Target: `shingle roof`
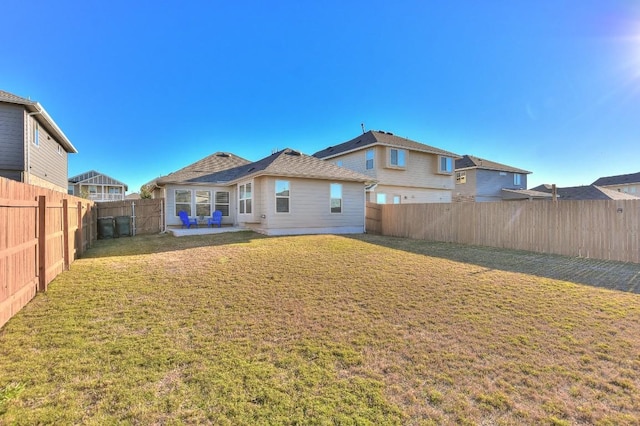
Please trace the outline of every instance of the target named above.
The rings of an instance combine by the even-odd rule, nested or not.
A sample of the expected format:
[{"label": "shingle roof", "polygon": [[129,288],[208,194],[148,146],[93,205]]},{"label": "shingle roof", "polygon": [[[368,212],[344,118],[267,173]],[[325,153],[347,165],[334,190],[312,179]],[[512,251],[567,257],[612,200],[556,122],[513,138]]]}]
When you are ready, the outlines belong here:
[{"label": "shingle roof", "polygon": [[593,185],[604,186],[620,185],[629,184],[640,183],[640,172],[637,173],[629,174],[613,176],[606,177],[602,177],[593,182]]},{"label": "shingle roof", "polygon": [[417,142],[409,139],[396,136],[389,132],[379,131],[369,131],[353,139],[335,146],[328,147],[313,154],[313,157],[325,159],[350,152],[359,150],[367,146],[382,145],[403,148],[409,150],[447,156],[455,158],[459,158],[460,156],[451,152]]},{"label": "shingle roof", "polygon": [[219,172],[187,180],[192,183],[220,183],[229,184],[242,179],[263,175],[320,179],[363,182],[373,182],[370,177],[299,152],[291,149],[287,148],[255,162]]},{"label": "shingle roof", "polygon": [[128,190],[128,186],[124,183],[120,181],[102,173],[92,170],[87,172],[77,175],[68,179],[68,182],[74,183],[83,183],[81,182],[94,183],[108,185],[121,185],[125,187],[125,190]]},{"label": "shingle roof", "polygon": [[475,168],[479,169],[501,171],[517,173],[524,174],[529,174],[532,172],[499,163],[487,160],[477,157],[469,155],[465,155],[460,159],[455,160],[455,169],[458,170],[470,169]]},{"label": "shingle roof", "polygon": [[173,183],[189,181],[197,178],[233,168],[250,163],[250,161],[236,155],[224,152],[216,152],[177,171],[161,177],[154,181],[155,184]]},{"label": "shingle roof", "polygon": [[[604,188],[594,185],[588,185],[584,186],[569,187],[561,188],[557,188],[557,193],[560,200],[613,200],[640,199],[638,197],[625,193]],[[530,189],[535,191],[551,193],[552,189],[550,185],[542,185]]]},{"label": "shingle roof", "polygon": [[1,90],[0,91],[0,101],[19,104],[26,105],[34,105],[37,103],[35,102],[25,98],[20,97],[11,93]]}]

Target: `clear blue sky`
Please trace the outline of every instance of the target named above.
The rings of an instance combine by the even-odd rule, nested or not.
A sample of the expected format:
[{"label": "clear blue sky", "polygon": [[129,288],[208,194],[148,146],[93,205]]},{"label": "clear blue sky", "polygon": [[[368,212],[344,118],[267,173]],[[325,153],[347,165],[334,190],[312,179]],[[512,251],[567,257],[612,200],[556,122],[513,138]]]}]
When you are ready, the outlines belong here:
[{"label": "clear blue sky", "polygon": [[367,129],[381,129],[460,154],[469,154],[529,170],[529,188],[545,182],[566,186],[589,184],[601,176],[640,172],[640,2],[611,0],[467,1],[254,1],[95,1],[3,0],[0,9],[0,89],[41,102],[79,151],[69,161],[70,176],[94,169],[127,183],[131,193],[153,178],[172,172],[216,151],[229,151],[253,161],[269,155],[273,149],[291,147],[309,154],[359,135],[363,122]]}]

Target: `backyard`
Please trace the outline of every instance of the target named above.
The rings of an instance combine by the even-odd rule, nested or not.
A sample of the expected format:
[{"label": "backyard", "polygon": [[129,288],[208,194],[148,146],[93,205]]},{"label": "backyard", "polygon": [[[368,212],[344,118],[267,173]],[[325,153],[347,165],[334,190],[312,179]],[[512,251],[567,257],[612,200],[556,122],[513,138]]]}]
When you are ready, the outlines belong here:
[{"label": "backyard", "polygon": [[0,330],[0,424],[213,424],[217,425],[332,424],[637,424],[640,407],[640,265],[608,262],[368,235],[269,237],[247,232],[192,237],[148,236],[100,241]]}]

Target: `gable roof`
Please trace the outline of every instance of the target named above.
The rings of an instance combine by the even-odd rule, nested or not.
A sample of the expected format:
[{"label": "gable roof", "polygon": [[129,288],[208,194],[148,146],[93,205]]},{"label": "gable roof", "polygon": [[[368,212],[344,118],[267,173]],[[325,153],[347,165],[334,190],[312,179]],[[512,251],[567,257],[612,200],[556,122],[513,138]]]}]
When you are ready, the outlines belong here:
[{"label": "gable roof", "polygon": [[602,177],[593,182],[593,185],[603,186],[607,186],[620,185],[640,183],[640,172],[637,173],[629,174],[613,176],[606,177]]},{"label": "gable roof", "polygon": [[77,150],[58,126],[53,120],[42,106],[37,102],[26,99],[0,89],[0,102],[10,103],[14,104],[23,105],[28,112],[34,115],[34,117],[40,124],[44,126],[49,133],[53,136],[68,153],[77,153]]},{"label": "gable roof", "polygon": [[[639,199],[640,198],[633,195],[593,185],[587,185],[585,186],[568,187],[562,188],[557,188],[557,192],[559,200],[616,200]],[[551,185],[540,185],[530,190],[551,193],[552,189]]]},{"label": "gable roof", "polygon": [[192,180],[204,176],[210,175],[221,171],[230,169],[250,163],[250,161],[230,153],[222,152],[216,152],[181,169],[168,175],[161,177],[150,183],[158,184],[184,182]]},{"label": "gable roof", "polygon": [[495,162],[469,155],[464,155],[463,157],[455,161],[455,167],[456,171],[461,170],[466,170],[475,168],[478,169],[510,172],[524,174],[531,174],[532,172]]},{"label": "gable roof", "polygon": [[77,175],[68,179],[68,182],[75,184],[83,183],[84,184],[111,185],[120,185],[124,186],[125,190],[128,190],[128,186],[124,183],[109,176],[93,170],[87,172]]},{"label": "gable roof", "polygon": [[292,149],[287,148],[255,162],[219,172],[190,179],[186,182],[193,183],[208,183],[231,184],[241,180],[261,176],[273,176],[292,177],[361,182],[365,183],[375,181],[370,177],[316,158]]},{"label": "gable roof", "polygon": [[409,139],[396,136],[389,132],[379,131],[369,131],[357,137],[348,141],[335,146],[328,147],[313,154],[313,157],[324,159],[328,159],[340,155],[360,150],[366,147],[379,145],[403,148],[408,150],[446,156],[456,158],[460,158],[460,156],[451,152],[417,142]]}]

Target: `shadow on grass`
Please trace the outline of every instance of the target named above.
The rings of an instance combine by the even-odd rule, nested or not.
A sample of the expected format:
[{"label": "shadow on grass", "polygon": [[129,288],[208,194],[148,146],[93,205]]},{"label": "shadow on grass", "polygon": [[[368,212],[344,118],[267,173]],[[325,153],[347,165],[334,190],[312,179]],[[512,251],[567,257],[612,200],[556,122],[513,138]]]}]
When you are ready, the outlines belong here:
[{"label": "shadow on grass", "polygon": [[533,275],[541,277],[621,291],[636,293],[640,293],[640,264],[563,256],[489,247],[463,245],[459,244],[427,241],[364,234],[350,236],[351,238],[368,243],[427,256],[432,256],[459,262],[474,264],[485,268]]},{"label": "shadow on grass", "polygon": [[82,258],[97,258],[119,256],[132,256],[186,250],[196,248],[240,244],[247,244],[254,240],[268,237],[251,231],[236,232],[180,237],[175,237],[169,234],[158,234],[100,240],[97,240],[91,248],[83,254]]}]

